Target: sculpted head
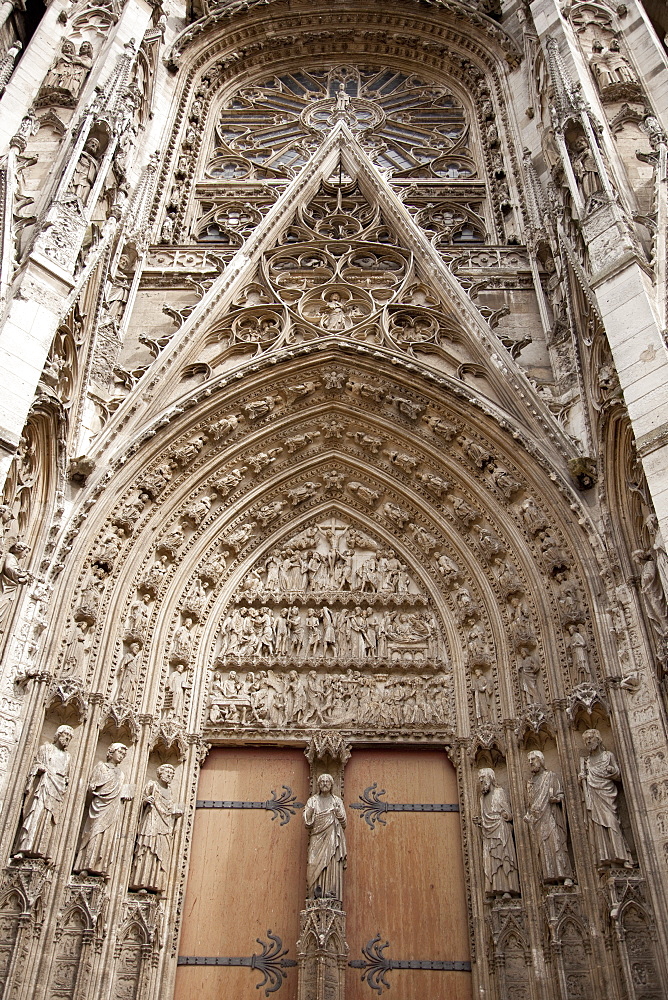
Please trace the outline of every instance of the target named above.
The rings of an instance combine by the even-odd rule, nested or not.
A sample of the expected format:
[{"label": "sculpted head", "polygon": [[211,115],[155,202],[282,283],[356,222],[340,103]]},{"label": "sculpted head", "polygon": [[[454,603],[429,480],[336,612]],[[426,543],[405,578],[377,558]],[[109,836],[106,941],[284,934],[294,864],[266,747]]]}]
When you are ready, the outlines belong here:
[{"label": "sculpted head", "polygon": [[172,764],[164,764],[159,767],[158,768],[156,773],[159,780],[166,786],[170,785],[176,773]]},{"label": "sculpted head", "polygon": [[534,774],[539,773],[545,766],[544,756],[542,752],[537,750],[534,750],[528,753],[528,761],[530,769]]},{"label": "sculpted head", "polygon": [[56,731],[54,738],[55,744],[65,751],[70,743],[74,732],[73,728],[67,725],[61,725]]},{"label": "sculpted head", "polygon": [[596,729],[589,729],[583,733],[582,738],[584,745],[589,752],[593,752],[601,747],[603,743],[600,732]]},{"label": "sculpted head", "polygon": [[121,742],[111,743],[108,749],[106,757],[107,761],[116,764],[120,764],[124,760],[127,753],[127,746]]},{"label": "sculpted head", "polygon": [[318,779],[318,787],[320,792],[327,794],[331,794],[334,784],[333,777],[327,773],[322,773]]},{"label": "sculpted head", "polygon": [[481,768],[478,773],[480,786],[483,794],[487,794],[492,789],[496,783],[495,773],[492,768]]}]

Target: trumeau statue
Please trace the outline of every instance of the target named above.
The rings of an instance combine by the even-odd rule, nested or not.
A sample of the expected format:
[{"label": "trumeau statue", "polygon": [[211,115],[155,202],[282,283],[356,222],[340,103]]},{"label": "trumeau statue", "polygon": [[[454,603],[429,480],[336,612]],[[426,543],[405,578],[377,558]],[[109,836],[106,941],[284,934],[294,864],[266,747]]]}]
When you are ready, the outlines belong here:
[{"label": "trumeau statue", "polygon": [[132,888],[161,892],[166,888],[170,854],[176,819],[184,814],[184,806],[174,803],[169,786],[174,779],[175,771],[173,765],[165,764],[157,768],[157,780],[150,780],[144,789],[143,806],[134,852],[133,870],[130,884]]},{"label": "trumeau statue", "polygon": [[307,888],[309,897],[342,899],[343,883],[343,874],[347,856],[344,829],[346,825],[346,815],[344,806],[340,797],[333,794],[333,777],[328,774],[321,774],[318,779],[318,793],[308,799],[304,812],[304,820],[309,833],[309,840],[307,862]]},{"label": "trumeau statue", "polygon": [[511,895],[519,893],[518,869],[512,830],[512,813],[506,792],[497,782],[493,768],[483,768],[478,771],[481,790],[479,823],[482,833],[483,863],[488,889],[493,894]]},{"label": "trumeau statue", "polygon": [[65,793],[69,780],[70,756],[67,749],[73,736],[73,728],[63,724],[57,729],[53,742],[40,745],[30,772],[23,806],[21,823],[18,836],[15,854],[30,857],[51,857],[50,846],[59,818]]},{"label": "trumeau statue", "polygon": [[121,803],[133,798],[132,788],[126,784],[126,775],[120,766],[127,753],[127,747],[122,743],[112,743],[108,749],[105,761],[98,762],[92,772],[88,787],[90,797],[82,832],[74,870],[95,875],[108,873],[116,842],[116,830],[121,814]]},{"label": "trumeau statue", "polygon": [[619,766],[613,753],[604,748],[600,732],[595,729],[585,730],[582,736],[584,745],[588,752],[581,760],[579,778],[583,788],[585,804],[591,823],[597,860],[604,863],[620,863],[627,867],[633,867],[633,860],[621,829],[617,804],[618,792],[616,784],[621,778]]},{"label": "trumeau statue", "polygon": [[529,808],[523,819],[528,823],[537,844],[544,880],[550,882],[562,881],[567,885],[572,885],[573,875],[567,845],[566,822],[564,812],[564,794],[559,777],[555,772],[546,769],[543,752],[535,750],[528,754],[529,767],[532,773],[527,782],[527,794]]}]

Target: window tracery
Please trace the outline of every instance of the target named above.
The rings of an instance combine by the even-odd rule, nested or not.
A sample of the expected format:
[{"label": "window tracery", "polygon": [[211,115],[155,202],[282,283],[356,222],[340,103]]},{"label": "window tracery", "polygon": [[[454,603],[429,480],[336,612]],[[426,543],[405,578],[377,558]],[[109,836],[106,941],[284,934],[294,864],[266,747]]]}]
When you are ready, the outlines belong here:
[{"label": "window tracery", "polygon": [[[471,109],[456,88],[387,66],[340,65],[329,68],[308,67],[282,73],[242,88],[205,112],[199,90],[189,114],[161,231],[161,243],[171,243],[188,233],[195,242],[222,245],[229,253],[238,250],[275,201],[284,186],[299,175],[335,125],[342,121],[354,134],[378,170],[394,186],[436,245],[469,244],[499,241],[492,203],[488,204],[487,149],[498,151],[498,131],[489,94],[478,116],[484,119],[480,135]],[[339,185],[351,179],[341,176]]]},{"label": "window tracery", "polygon": [[446,87],[429,84],[415,74],[404,74],[391,68],[380,69],[342,65],[329,70],[313,69],[278,75],[259,84],[243,88],[224,106],[216,123],[213,153],[204,171],[208,179],[291,179],[301,170],[328,130],[341,120],[357,135],[379,169],[394,178],[422,177],[464,181],[477,176],[477,167],[469,145],[470,129],[463,106]]}]

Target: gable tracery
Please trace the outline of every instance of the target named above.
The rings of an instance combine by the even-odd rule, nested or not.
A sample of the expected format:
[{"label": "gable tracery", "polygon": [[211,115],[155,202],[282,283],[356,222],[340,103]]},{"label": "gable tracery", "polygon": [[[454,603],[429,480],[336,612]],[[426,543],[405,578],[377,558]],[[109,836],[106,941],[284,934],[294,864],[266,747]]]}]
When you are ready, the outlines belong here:
[{"label": "gable tracery", "polygon": [[[470,78],[447,85],[426,80],[395,67],[338,64],[328,69],[317,66],[305,68],[301,68],[252,83],[218,102],[212,90],[212,75],[205,75],[184,116],[182,135],[162,228],[162,241],[170,244],[177,236],[237,248],[251,227],[267,210],[288,181],[296,176],[337,122],[346,122],[376,166],[401,193],[410,185],[417,209],[443,242],[499,242],[513,203],[501,137],[506,125],[499,126],[490,88],[482,73],[467,62]],[[431,180],[432,191],[423,199],[418,189]],[[186,184],[195,195],[186,196]]]}]

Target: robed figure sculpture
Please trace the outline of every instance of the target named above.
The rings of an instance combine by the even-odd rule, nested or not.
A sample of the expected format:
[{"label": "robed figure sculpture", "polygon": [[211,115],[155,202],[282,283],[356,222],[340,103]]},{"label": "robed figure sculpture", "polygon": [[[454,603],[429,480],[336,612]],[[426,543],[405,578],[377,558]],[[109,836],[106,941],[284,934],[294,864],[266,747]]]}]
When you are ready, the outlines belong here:
[{"label": "robed figure sculpture", "polygon": [[307,861],[307,888],[309,897],[342,899],[343,875],[347,857],[344,830],[346,823],[345,809],[341,798],[333,794],[333,777],[328,774],[322,774],[318,779],[318,793],[308,799],[304,812],[305,824],[310,833]]},{"label": "robed figure sculpture", "polygon": [[170,789],[175,773],[174,767],[169,764],[163,764],[157,770],[157,780],[150,780],[144,790],[143,806],[138,833],[135,844],[131,887],[161,892],[167,888],[169,862],[175,823],[184,811],[183,805],[174,803]]},{"label": "robed figure sculpture", "polygon": [[607,864],[620,863],[627,867],[633,867],[633,860],[621,828],[617,802],[618,795],[617,782],[621,780],[620,768],[613,753],[605,749],[599,730],[591,729],[582,733],[582,740],[588,752],[587,756],[581,758],[579,777],[583,789],[586,808],[590,819],[594,838],[597,860]]},{"label": "robed figure sculpture", "polygon": [[117,839],[116,830],[121,814],[122,802],[133,798],[133,791],[127,784],[126,775],[119,765],[124,761],[128,749],[123,743],[112,743],[108,749],[105,761],[98,762],[92,772],[89,783],[89,802],[74,870],[94,875],[108,874]]},{"label": "robed figure sculpture", "polygon": [[22,812],[22,817],[15,854],[30,857],[51,857],[51,840],[55,831],[69,779],[70,755],[67,749],[72,738],[73,730],[69,725],[62,725],[57,729],[53,742],[40,745],[30,772]]},{"label": "robed figure sculpture", "polygon": [[518,869],[512,830],[512,814],[506,791],[497,783],[494,770],[490,768],[483,768],[478,771],[481,790],[480,803],[480,818],[478,822],[482,829],[483,863],[488,889],[494,894],[510,895],[519,894]]}]

